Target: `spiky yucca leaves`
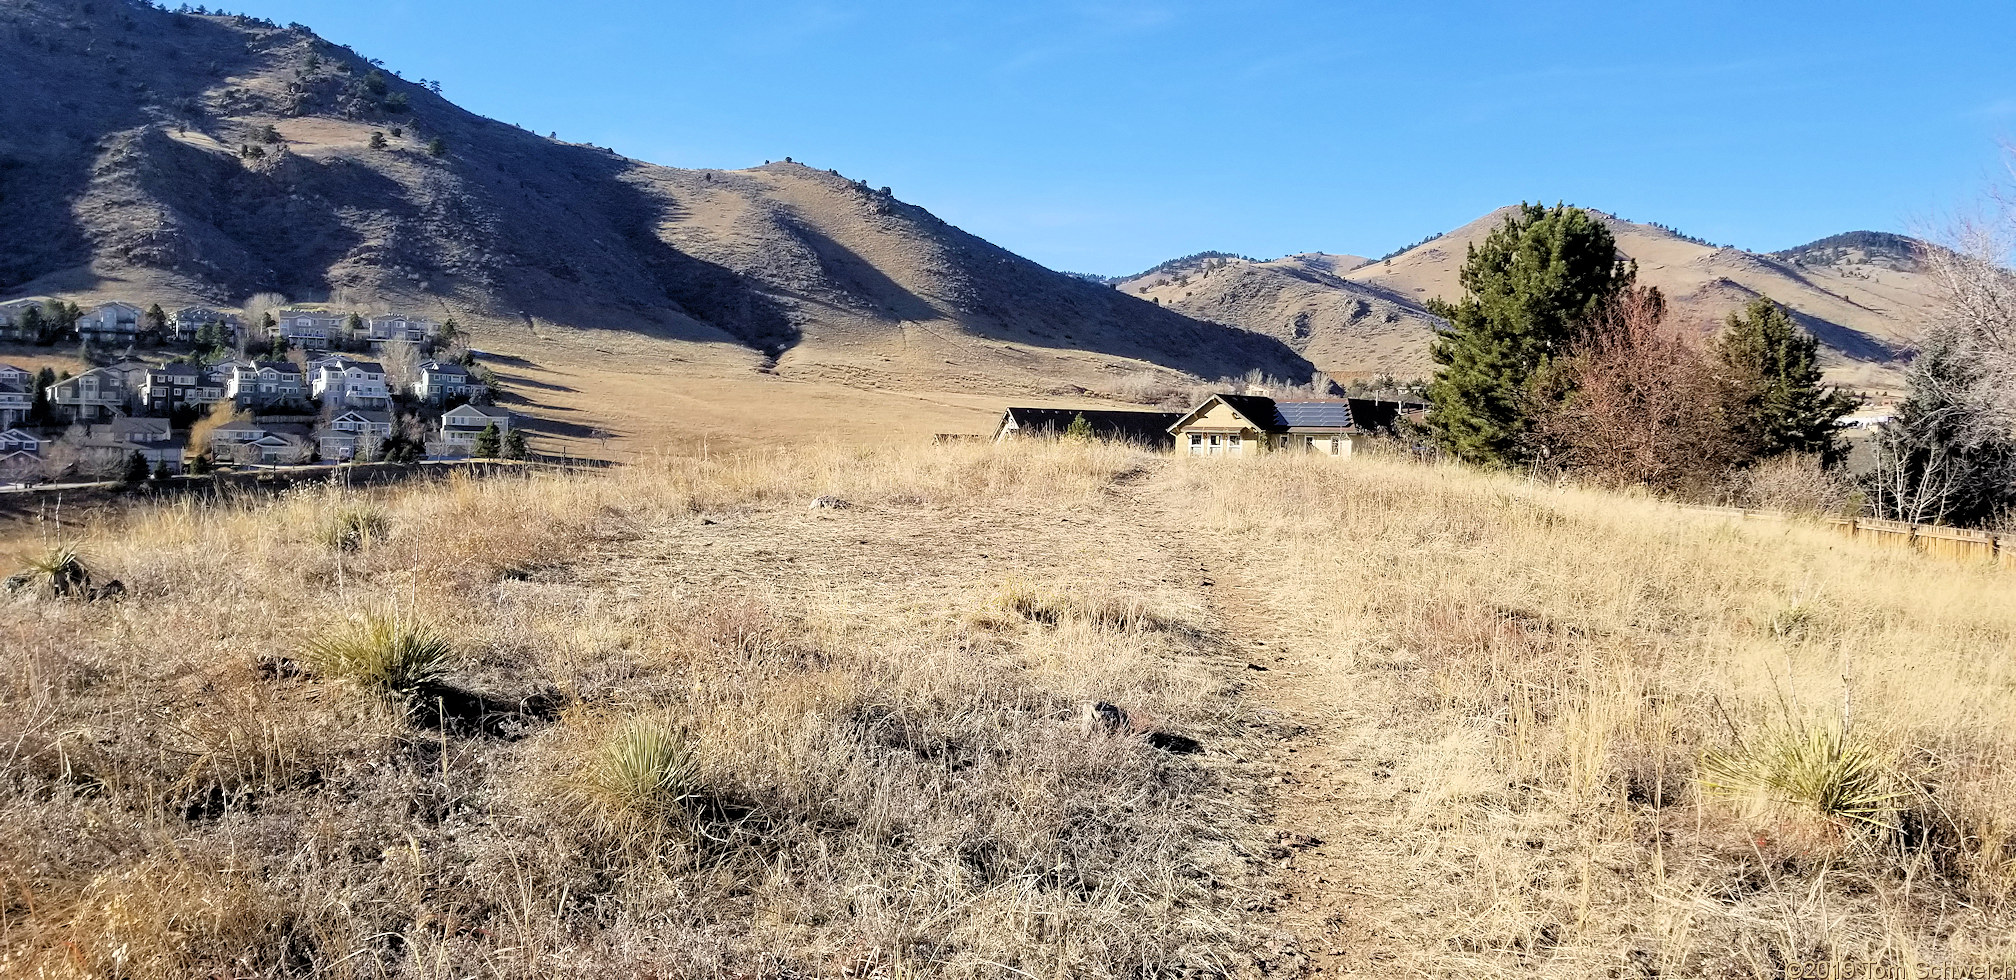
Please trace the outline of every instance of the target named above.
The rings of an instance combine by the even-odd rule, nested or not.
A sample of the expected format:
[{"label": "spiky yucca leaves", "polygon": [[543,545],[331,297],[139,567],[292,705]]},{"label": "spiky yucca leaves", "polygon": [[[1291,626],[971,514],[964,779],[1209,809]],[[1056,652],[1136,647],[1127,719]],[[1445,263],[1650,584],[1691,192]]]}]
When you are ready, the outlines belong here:
[{"label": "spiky yucca leaves", "polygon": [[318,675],[341,679],[395,701],[409,701],[423,686],[440,681],[447,673],[454,655],[450,642],[429,626],[394,615],[372,615],[360,620],[345,631],[312,642],[302,649],[302,662]]},{"label": "spiky yucca leaves", "polygon": [[84,596],[90,593],[91,575],[82,556],[73,546],[57,545],[31,555],[26,559],[24,571],[31,586],[58,597]]},{"label": "spiky yucca leaves", "polygon": [[340,551],[356,551],[372,541],[384,538],[389,522],[381,512],[366,506],[348,506],[339,510],[325,521],[317,535],[319,542],[326,547]]},{"label": "spiky yucca leaves", "polygon": [[666,830],[684,820],[698,794],[699,764],[692,740],[662,719],[638,716],[613,729],[569,782],[568,793],[574,803],[608,829],[625,832]]},{"label": "spiky yucca leaves", "polygon": [[1817,817],[1843,827],[1894,828],[1901,794],[1896,791],[1879,752],[1841,729],[1824,726],[1794,726],[1769,733],[1731,752],[1713,751],[1704,754],[1700,765],[1702,787],[1717,795],[1765,809]]}]

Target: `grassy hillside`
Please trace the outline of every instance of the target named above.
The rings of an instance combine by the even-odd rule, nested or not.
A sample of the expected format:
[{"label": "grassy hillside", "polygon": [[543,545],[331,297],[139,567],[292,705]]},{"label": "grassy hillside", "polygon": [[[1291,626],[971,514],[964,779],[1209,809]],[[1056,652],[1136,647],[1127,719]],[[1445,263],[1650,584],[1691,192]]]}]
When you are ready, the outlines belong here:
[{"label": "grassy hillside", "polygon": [[[283,497],[143,506],[113,524],[20,530],[5,552],[74,544],[97,578],[125,584],[118,602],[17,593],[0,600],[0,745],[2,973],[36,976],[705,976],[1292,975],[1777,977],[1814,958],[1960,966],[2016,963],[2016,725],[2016,578],[1836,538],[1817,525],[1724,523],[1663,504],[1376,458],[1189,460],[1070,445],[788,450],[661,459],[608,474],[467,480],[367,494],[329,487]],[[394,701],[351,639],[369,614],[419,628]]]}]

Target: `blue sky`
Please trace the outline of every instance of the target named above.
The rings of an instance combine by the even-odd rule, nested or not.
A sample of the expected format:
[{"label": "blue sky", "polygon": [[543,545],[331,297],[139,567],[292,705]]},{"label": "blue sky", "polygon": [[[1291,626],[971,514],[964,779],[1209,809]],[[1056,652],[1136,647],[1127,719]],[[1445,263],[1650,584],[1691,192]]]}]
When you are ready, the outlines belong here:
[{"label": "blue sky", "polygon": [[1756,0],[1740,3],[1241,2],[651,2],[647,0],[233,0],[231,9],[306,25],[412,78],[440,79],[446,96],[476,112],[665,165],[735,168],[786,157],[867,180],[992,241],[1058,269],[1117,274],[1206,248],[1266,257],[1315,250],[1377,255],[1516,200],[1565,200],[1754,250],[1773,250],[1858,227],[1902,231],[1976,196],[2001,167],[1998,142],[2016,131],[2016,3],[1917,4]]}]

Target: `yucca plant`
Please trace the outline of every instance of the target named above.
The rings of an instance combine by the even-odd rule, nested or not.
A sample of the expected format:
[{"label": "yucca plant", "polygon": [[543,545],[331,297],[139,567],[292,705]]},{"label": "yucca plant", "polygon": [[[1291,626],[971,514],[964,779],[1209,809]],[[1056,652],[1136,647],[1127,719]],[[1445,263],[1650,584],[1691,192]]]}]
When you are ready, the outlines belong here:
[{"label": "yucca plant", "polygon": [[341,679],[394,700],[408,701],[424,687],[445,677],[454,656],[450,642],[428,626],[396,616],[374,615],[360,620],[344,632],[312,642],[302,649],[302,662],[318,675]]},{"label": "yucca plant", "polygon": [[1702,786],[1710,792],[1731,799],[1817,817],[1844,827],[1861,826],[1887,829],[1895,826],[1901,793],[1897,792],[1879,753],[1841,728],[1821,726],[1793,726],[1771,732],[1733,751],[1705,752],[1700,765]]},{"label": "yucca plant", "polygon": [[318,534],[319,541],[326,547],[341,551],[355,551],[372,541],[384,537],[389,523],[383,514],[372,508],[363,506],[349,506],[338,511],[325,521]]},{"label": "yucca plant", "polygon": [[73,546],[57,545],[31,555],[26,560],[23,572],[29,585],[38,589],[46,589],[49,594],[59,597],[85,596],[90,594],[91,575],[80,553]]},{"label": "yucca plant", "polygon": [[577,805],[598,817],[605,827],[631,829],[661,828],[682,818],[698,795],[699,763],[690,739],[661,719],[642,717],[627,721],[606,738],[571,780],[570,793]]}]

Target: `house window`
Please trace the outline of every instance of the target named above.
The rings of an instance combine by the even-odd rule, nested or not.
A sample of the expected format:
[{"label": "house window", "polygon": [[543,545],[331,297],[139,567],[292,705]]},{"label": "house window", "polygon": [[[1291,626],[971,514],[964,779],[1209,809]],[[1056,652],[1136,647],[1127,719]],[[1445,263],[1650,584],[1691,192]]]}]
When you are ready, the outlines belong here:
[{"label": "house window", "polygon": [[1306,452],[1313,452],[1315,448],[1315,438],[1312,436],[1304,436],[1304,448]]},{"label": "house window", "polygon": [[1192,455],[1200,454],[1203,452],[1204,438],[1202,433],[1189,433],[1189,450]]},{"label": "house window", "polygon": [[1234,433],[1229,436],[1229,443],[1228,454],[1238,455],[1242,453],[1242,436],[1238,433]]},{"label": "house window", "polygon": [[1334,456],[1341,455],[1342,441],[1340,436],[1333,436],[1330,441],[1330,454]]}]

